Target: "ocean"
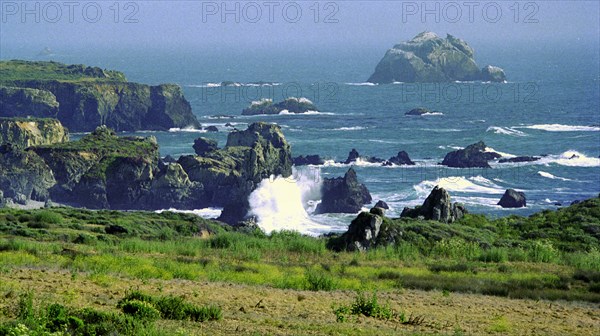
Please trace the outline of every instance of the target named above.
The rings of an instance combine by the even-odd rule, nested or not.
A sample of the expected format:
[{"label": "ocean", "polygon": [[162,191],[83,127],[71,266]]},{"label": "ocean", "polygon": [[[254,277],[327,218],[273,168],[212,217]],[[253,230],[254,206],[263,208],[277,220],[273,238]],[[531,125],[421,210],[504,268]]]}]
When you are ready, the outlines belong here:
[{"label": "ocean", "polygon": [[[263,121],[279,124],[292,147],[293,156],[318,154],[328,160],[324,166],[298,168],[294,175],[296,181],[278,179],[264,181],[251,198],[252,212],[266,231],[289,229],[311,234],[345,230],[356,214],[335,214],[313,215],[312,211],[319,200],[319,187],[323,178],[342,176],[350,166],[335,162],[344,161],[353,147],[362,155],[387,159],[404,149],[415,162],[415,166],[384,167],[364,162],[355,165],[358,177],[370,190],[374,201],[385,200],[391,208],[386,214],[391,217],[398,216],[404,207],[420,205],[435,185],[441,185],[448,190],[453,200],[464,203],[470,212],[493,216],[526,215],[595,196],[600,192],[600,60],[597,48],[567,45],[522,45],[509,49],[491,44],[474,45],[479,66],[491,64],[503,67],[508,77],[508,83],[487,83],[473,82],[371,85],[365,82],[386,50],[385,46],[373,49],[351,47],[326,50],[241,50],[161,51],[153,49],[103,52],[77,51],[58,53],[50,59],[67,63],[80,63],[123,71],[130,81],[153,84],[170,82],[180,84],[197,117],[204,126],[218,126],[220,133],[204,133],[183,129],[166,132],[138,132],[133,134],[157,136],[162,156],[193,154],[192,144],[196,137],[203,136],[216,139],[222,147],[225,143],[229,124],[243,130],[249,122]],[[456,169],[437,165],[448,152],[482,140],[489,148],[506,156],[545,155],[540,161],[522,163],[491,163],[492,169]],[[290,96],[309,98],[318,108],[317,112],[298,115],[241,116],[241,110],[255,100],[269,98],[279,101]],[[496,204],[507,187],[523,191],[527,197],[527,208],[503,209]],[[437,112],[424,116],[405,116],[405,112],[421,106]],[[3,51],[2,58],[44,59],[21,53]],[[220,209],[198,209],[197,214],[210,217],[218,215]],[[227,87],[217,86],[221,81],[233,81],[240,85]]]}]

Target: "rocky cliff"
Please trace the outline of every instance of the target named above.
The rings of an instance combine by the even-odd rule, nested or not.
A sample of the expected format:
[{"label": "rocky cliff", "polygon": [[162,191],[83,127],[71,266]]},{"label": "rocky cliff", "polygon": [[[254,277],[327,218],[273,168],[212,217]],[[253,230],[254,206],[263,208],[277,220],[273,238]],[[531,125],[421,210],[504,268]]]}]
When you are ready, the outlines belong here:
[{"label": "rocky cliff", "polygon": [[4,61],[0,63],[0,72],[3,76],[0,80],[0,116],[9,117],[24,117],[28,116],[47,117],[56,117],[72,131],[92,131],[102,124],[118,131],[155,130],[166,130],[170,128],[201,127],[192,112],[189,102],[185,99],[179,86],[172,84],[166,84],[154,86],[127,82],[123,73],[78,65],[72,66],[51,62]]},{"label": "rocky cliff", "polygon": [[383,58],[378,64],[374,72],[367,81],[374,83],[411,82],[442,82],[478,80],[489,81],[502,81],[507,80],[503,70],[497,67],[487,66],[480,70],[473,57],[474,53],[473,49],[464,41],[448,34],[446,38],[441,38],[431,32],[422,32],[409,41],[398,44],[388,50]]},{"label": "rocky cliff", "polygon": [[69,139],[68,132],[57,119],[40,119],[36,118],[24,119],[0,118],[0,145],[9,143],[16,147],[26,148],[31,146],[44,145],[67,142]]}]

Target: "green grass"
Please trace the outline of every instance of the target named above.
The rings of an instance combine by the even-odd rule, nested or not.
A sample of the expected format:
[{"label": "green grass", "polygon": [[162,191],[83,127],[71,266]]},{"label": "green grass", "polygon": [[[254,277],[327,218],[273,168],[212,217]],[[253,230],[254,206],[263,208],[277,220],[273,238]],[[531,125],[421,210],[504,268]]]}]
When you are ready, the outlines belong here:
[{"label": "green grass", "polygon": [[127,81],[123,73],[116,71],[104,70],[94,67],[89,67],[82,65],[68,65],[56,62],[49,62],[41,61],[35,62],[15,60],[9,61],[0,61],[0,83],[9,83],[13,81],[28,80],[54,80],[72,82],[79,82],[83,81],[90,82],[105,82],[110,81],[123,82]]}]

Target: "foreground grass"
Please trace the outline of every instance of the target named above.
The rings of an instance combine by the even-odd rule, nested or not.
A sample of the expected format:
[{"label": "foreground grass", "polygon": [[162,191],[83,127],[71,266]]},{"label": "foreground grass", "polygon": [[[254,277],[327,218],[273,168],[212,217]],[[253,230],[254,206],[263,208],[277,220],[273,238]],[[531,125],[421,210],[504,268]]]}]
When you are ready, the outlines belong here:
[{"label": "foreground grass", "polygon": [[[363,253],[334,252],[326,248],[329,239],[307,237],[291,232],[281,232],[266,236],[260,232],[240,233],[218,223],[185,214],[78,210],[77,209],[28,210],[0,209],[0,294],[7,299],[2,302],[0,322],[15,321],[16,316],[12,309],[21,294],[35,288],[37,310],[56,302],[74,309],[87,307],[114,312],[119,299],[132,289],[142,289],[154,295],[170,294],[184,297],[202,305],[219,306],[223,311],[223,322],[160,321],[139,334],[178,334],[195,334],[200,327],[200,334],[228,334],[237,329],[243,334],[394,334],[396,329],[407,332],[459,334],[463,332],[482,334],[493,332],[519,334],[530,326],[513,316],[524,302],[546,302],[527,306],[532,315],[547,313],[553,305],[576,310],[583,325],[571,320],[572,316],[558,314],[556,323],[538,324],[549,334],[584,334],[598,326],[600,294],[600,255],[594,241],[581,234],[573,220],[570,231],[581,237],[565,248],[552,239],[550,230],[540,230],[547,224],[530,225],[530,219],[506,219],[527,227],[528,232],[545,232],[546,238],[525,240],[515,245],[523,230],[515,231],[514,226],[481,221],[478,217],[469,217],[467,222],[450,226],[433,222],[393,221],[390,225],[407,233],[408,239]],[[378,324],[363,316],[343,318],[344,323],[330,324],[336,317],[335,311],[356,297],[355,291],[370,293],[377,291],[390,319]],[[421,306],[407,298],[415,296],[435,302],[430,306]],[[487,305],[494,315],[461,311],[476,310],[478,305]],[[563,222],[573,219],[563,214],[546,213],[545,219],[563,215]],[[573,304],[528,300],[578,301]],[[591,215],[584,224],[588,227],[596,225]],[[463,304],[470,299],[477,301],[470,309]],[[494,306],[494,302],[505,302],[504,310]],[[252,291],[256,302],[245,301]],[[294,311],[298,316],[286,317],[288,311]],[[308,306],[303,302],[308,298],[314,298]],[[239,324],[233,327],[231,318]]]}]

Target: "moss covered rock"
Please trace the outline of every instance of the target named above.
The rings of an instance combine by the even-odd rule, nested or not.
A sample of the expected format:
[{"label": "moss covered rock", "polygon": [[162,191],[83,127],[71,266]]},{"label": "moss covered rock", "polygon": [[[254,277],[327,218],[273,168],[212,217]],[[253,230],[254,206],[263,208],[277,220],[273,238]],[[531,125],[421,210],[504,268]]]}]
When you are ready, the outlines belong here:
[{"label": "moss covered rock", "polygon": [[4,118],[0,118],[0,144],[4,144],[8,143],[23,148],[40,145],[46,145],[66,142],[69,138],[68,132],[57,119],[40,119],[34,118],[26,119]]}]

